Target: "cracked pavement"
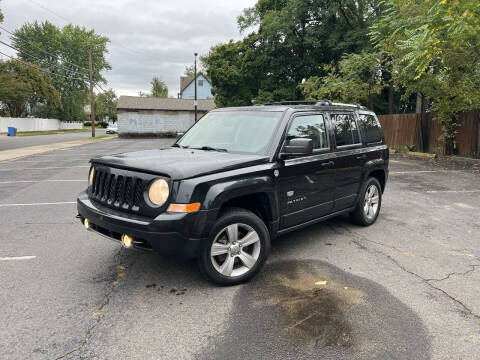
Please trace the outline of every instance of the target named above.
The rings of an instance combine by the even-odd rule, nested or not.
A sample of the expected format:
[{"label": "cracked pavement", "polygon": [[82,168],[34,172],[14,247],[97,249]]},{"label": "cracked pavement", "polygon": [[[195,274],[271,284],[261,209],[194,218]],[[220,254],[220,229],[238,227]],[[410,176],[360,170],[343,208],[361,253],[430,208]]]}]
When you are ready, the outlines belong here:
[{"label": "cracked pavement", "polygon": [[0,248],[0,267],[0,324],[0,352],[5,359],[208,359],[216,358],[270,359],[476,359],[480,351],[480,178],[477,170],[426,161],[392,157],[390,176],[377,224],[367,228],[352,225],[346,217],[339,217],[284,236],[273,242],[271,256],[259,276],[249,283],[235,287],[222,288],[213,286],[203,280],[192,261],[178,260],[147,253],[123,250],[116,244],[83,229],[76,219],[75,196],[86,186],[89,158],[94,155],[168,146],[171,140],[114,139],[109,141],[0,163],[0,216],[3,225]]}]

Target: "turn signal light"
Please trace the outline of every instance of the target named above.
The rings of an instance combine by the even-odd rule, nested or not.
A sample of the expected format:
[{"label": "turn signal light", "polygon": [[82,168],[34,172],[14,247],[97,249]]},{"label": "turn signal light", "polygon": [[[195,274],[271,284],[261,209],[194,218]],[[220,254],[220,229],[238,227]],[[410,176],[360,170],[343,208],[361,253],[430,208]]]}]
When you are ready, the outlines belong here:
[{"label": "turn signal light", "polygon": [[84,219],[84,225],[86,229],[89,229],[90,225],[89,221],[88,219]]},{"label": "turn signal light", "polygon": [[170,204],[167,210],[167,212],[178,213],[189,213],[198,211],[200,208],[200,203],[192,203],[190,204]]}]

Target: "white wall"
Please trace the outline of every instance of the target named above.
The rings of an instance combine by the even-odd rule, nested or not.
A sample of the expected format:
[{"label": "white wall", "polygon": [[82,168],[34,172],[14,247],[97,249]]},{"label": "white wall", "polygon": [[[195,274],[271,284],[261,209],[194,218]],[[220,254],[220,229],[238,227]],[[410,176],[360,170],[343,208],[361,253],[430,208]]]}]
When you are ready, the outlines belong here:
[{"label": "white wall", "polygon": [[44,131],[49,130],[72,129],[81,129],[83,125],[82,122],[62,122],[57,119],[26,118],[12,118],[0,117],[0,132],[7,132],[9,126],[16,127],[18,132],[27,131]]},{"label": "white wall", "polygon": [[[118,124],[119,134],[132,133],[152,134],[170,131],[175,132],[188,130],[187,129],[194,124],[194,111],[135,111],[119,111],[117,123]],[[198,118],[204,114],[204,112],[198,112]]]}]

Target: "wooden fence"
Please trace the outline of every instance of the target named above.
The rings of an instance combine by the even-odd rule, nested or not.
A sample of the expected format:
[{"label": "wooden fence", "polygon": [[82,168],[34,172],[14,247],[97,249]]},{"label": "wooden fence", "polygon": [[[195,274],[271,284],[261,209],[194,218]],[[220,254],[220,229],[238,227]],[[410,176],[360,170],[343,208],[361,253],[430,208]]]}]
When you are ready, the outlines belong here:
[{"label": "wooden fence", "polygon": [[[382,115],[378,116],[384,132],[386,141],[390,147],[398,149],[403,149],[407,146],[415,146],[415,151],[419,151],[442,154],[446,153],[444,143],[441,139],[442,130],[440,124],[436,118],[436,113],[424,113],[422,114],[404,114]],[[480,157],[480,109],[460,113],[458,133],[456,137],[456,145],[455,154],[468,157]]]}]

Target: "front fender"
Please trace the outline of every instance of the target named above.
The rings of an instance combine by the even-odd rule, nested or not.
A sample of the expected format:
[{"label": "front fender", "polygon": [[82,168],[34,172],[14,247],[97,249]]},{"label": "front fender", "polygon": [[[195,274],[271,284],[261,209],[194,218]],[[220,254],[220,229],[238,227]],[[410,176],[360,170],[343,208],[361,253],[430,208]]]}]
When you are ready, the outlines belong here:
[{"label": "front fender", "polygon": [[271,203],[273,200],[273,180],[268,176],[259,176],[256,177],[241,179],[219,183],[211,186],[206,195],[204,201],[204,205],[206,209],[219,208],[226,202],[237,197],[259,193],[266,193]]}]

